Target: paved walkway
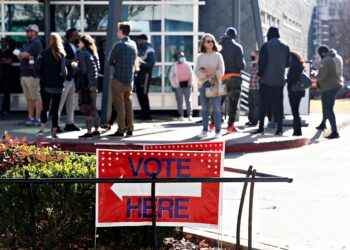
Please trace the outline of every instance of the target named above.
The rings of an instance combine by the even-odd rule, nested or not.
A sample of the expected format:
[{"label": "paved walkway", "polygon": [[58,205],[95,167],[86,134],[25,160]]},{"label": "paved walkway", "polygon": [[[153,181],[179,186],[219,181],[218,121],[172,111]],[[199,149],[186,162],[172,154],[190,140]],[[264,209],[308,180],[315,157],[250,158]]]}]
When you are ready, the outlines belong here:
[{"label": "paved walkway", "polygon": [[[87,130],[83,130],[76,132],[67,132],[58,134],[59,139],[50,139],[50,130],[46,129],[43,140],[44,143],[49,144],[53,143],[62,145],[64,150],[67,144],[68,148],[74,145],[82,148],[76,150],[81,151],[93,152],[97,146],[101,147],[115,145],[125,146],[139,144],[166,143],[196,142],[201,141],[216,141],[221,140],[225,141],[226,153],[249,152],[255,152],[293,148],[300,147],[315,142],[330,133],[329,129],[324,131],[319,131],[315,129],[321,119],[321,114],[317,113],[302,118],[307,126],[302,127],[303,136],[292,136],[293,130],[291,126],[292,121],[292,117],[286,116],[283,136],[274,136],[275,128],[266,128],[264,135],[253,135],[250,133],[257,128],[247,127],[244,125],[247,121],[247,117],[241,116],[240,121],[235,124],[240,131],[225,135],[227,126],[225,122],[222,130],[223,136],[219,139],[215,139],[213,131],[207,139],[200,139],[196,136],[201,132],[200,118],[196,118],[192,121],[179,121],[167,116],[159,116],[149,122],[144,122],[136,119],[134,135],[130,137],[118,138],[108,137],[108,135],[113,134],[117,128],[115,124],[110,131],[103,132],[100,137],[96,137],[92,139],[79,139],[78,136],[84,134]],[[18,114],[14,114],[0,120],[0,132],[7,130],[12,137],[21,137],[26,136],[29,142],[35,142],[38,127],[25,127],[23,117]],[[350,124],[350,115],[341,114],[337,116],[337,123],[339,128]],[[76,118],[77,124],[84,129],[84,118],[78,115]],[[50,122],[47,126],[50,127]]]}]

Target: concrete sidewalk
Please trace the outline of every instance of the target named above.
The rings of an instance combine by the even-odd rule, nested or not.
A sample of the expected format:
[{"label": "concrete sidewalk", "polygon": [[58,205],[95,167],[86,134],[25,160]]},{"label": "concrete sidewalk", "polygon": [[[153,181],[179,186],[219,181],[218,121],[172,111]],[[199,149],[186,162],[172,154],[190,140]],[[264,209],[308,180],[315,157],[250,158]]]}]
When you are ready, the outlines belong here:
[{"label": "concrete sidewalk", "polygon": [[[144,122],[140,120],[135,120],[135,130],[133,136],[121,138],[107,137],[116,131],[117,127],[115,124],[110,131],[103,132],[100,137],[96,137],[92,139],[79,139],[78,136],[84,134],[87,130],[83,130],[76,132],[67,132],[58,134],[59,139],[50,139],[50,121],[48,121],[43,140],[44,144],[49,145],[53,143],[61,145],[63,149],[74,148],[75,151],[90,152],[94,152],[96,147],[106,148],[128,148],[134,145],[158,143],[180,143],[206,141],[225,141],[225,153],[255,152],[286,149],[299,147],[322,140],[327,140],[322,137],[330,133],[331,130],[319,131],[314,128],[320,123],[322,116],[319,112],[308,116],[302,117],[307,125],[302,128],[303,136],[292,136],[293,130],[291,126],[284,126],[284,131],[283,136],[274,136],[275,128],[266,128],[264,135],[252,135],[251,132],[255,130],[255,127],[246,127],[247,117],[241,116],[240,121],[235,124],[239,131],[230,134],[226,134],[227,123],[225,122],[222,130],[223,136],[219,139],[214,139],[214,132],[210,133],[209,137],[205,139],[200,139],[196,136],[201,132],[200,118],[196,118],[192,121],[180,121],[168,116],[155,116],[155,119],[149,122]],[[3,133],[6,129],[13,138],[26,136],[28,141],[34,143],[36,140],[36,134],[40,128],[36,127],[25,127],[23,118],[18,114],[14,114],[0,120],[0,132]],[[339,129],[350,124],[350,115],[338,114],[336,116]],[[76,119],[78,125],[83,128],[85,127],[83,116],[77,116]],[[285,123],[291,124],[292,117],[287,115]],[[63,116],[62,121],[65,121]]]}]

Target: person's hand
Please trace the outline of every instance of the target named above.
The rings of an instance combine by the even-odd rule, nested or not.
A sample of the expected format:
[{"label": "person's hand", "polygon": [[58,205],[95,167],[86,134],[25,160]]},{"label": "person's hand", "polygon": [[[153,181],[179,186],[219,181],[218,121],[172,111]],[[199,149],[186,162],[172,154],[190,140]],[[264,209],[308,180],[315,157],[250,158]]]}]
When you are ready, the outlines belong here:
[{"label": "person's hand", "polygon": [[77,61],[73,61],[72,63],[71,61],[71,67],[73,68],[77,68],[78,66],[78,62]]}]

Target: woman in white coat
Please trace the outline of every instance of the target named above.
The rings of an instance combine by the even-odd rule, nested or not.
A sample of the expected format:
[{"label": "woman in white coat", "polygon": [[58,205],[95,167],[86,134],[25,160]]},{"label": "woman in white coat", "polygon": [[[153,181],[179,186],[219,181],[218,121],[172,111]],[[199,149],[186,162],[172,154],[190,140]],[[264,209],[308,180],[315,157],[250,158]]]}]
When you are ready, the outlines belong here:
[{"label": "woman in white coat", "polygon": [[192,118],[192,114],[191,97],[192,89],[193,73],[192,69],[190,65],[186,60],[184,53],[182,52],[177,54],[177,62],[172,65],[169,74],[169,79],[171,84],[174,89],[176,97],[178,108],[179,119],[184,121],[183,99],[185,99],[187,114],[191,122]]}]

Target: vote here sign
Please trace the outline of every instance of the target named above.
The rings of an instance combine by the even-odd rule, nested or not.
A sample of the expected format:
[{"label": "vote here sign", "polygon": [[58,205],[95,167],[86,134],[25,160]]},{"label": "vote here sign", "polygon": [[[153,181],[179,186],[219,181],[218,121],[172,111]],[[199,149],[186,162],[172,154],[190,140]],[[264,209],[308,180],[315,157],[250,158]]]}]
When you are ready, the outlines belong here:
[{"label": "vote here sign", "polygon": [[[188,151],[132,151],[104,150],[97,150],[97,178],[151,178],[154,171],[158,178],[164,178],[175,177],[184,178],[207,177],[220,177],[221,172],[222,152]],[[214,227],[218,225],[218,219],[220,195],[220,183],[156,183],[156,215],[157,225],[164,226],[205,226]],[[151,183],[110,183],[97,185],[96,206],[96,227],[123,226],[151,225],[152,218],[151,201]]]}]

